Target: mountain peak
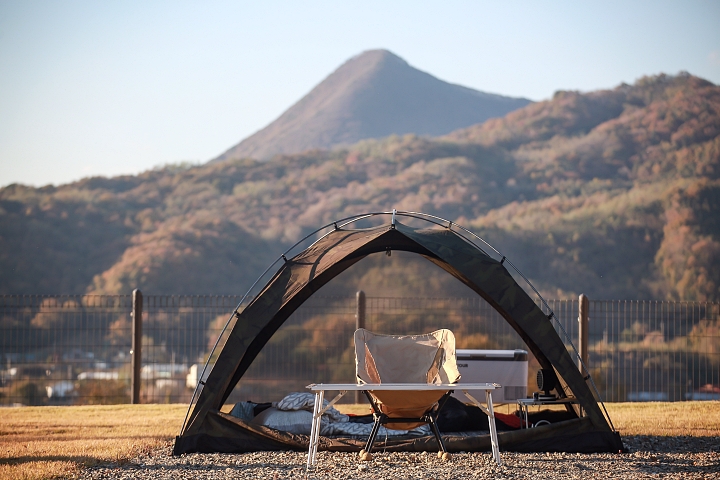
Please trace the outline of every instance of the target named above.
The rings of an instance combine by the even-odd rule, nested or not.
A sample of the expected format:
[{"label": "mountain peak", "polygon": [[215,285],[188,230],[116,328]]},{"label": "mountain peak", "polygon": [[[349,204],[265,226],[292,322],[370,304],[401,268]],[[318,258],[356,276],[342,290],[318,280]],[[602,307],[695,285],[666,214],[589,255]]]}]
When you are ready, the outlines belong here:
[{"label": "mountain peak", "polygon": [[269,125],[236,145],[213,161],[249,157],[264,160],[278,154],[296,153],[315,148],[328,148],[351,144],[363,139],[384,137],[394,134],[442,135],[508,113],[531,102],[526,99],[505,97],[481,92],[442,81],[409,65],[405,60],[387,50],[377,49],[363,52],[346,61],[305,96]]},{"label": "mountain peak", "polygon": [[387,62],[393,62],[399,65],[409,67],[409,64],[404,59],[385,49],[374,49],[365,51],[348,59],[340,68],[348,65],[377,66]]}]

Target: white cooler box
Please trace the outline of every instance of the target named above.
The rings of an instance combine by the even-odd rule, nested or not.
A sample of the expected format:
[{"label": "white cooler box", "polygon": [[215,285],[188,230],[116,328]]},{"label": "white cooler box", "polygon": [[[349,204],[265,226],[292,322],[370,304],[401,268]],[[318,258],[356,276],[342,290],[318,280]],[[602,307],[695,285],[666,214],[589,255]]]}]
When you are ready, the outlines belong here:
[{"label": "white cooler box", "polygon": [[[458,384],[469,383],[499,383],[502,388],[491,391],[493,403],[513,403],[519,398],[527,398],[528,368],[528,355],[526,350],[482,350],[456,349],[457,368],[462,376]],[[470,390],[469,393],[479,401],[484,402],[485,398],[484,391]],[[469,401],[459,389],[452,395],[465,403]]]}]

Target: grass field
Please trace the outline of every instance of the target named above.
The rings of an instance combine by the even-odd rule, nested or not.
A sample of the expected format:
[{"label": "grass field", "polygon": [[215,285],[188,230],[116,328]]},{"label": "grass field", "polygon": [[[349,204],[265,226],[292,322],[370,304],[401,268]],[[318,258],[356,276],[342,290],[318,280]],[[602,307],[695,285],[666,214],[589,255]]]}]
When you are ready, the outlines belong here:
[{"label": "grass field", "polygon": [[[83,467],[108,462],[122,463],[143,452],[168,444],[178,433],[187,409],[187,405],[116,405],[110,406],[46,407],[26,407],[2,409],[0,417],[0,479],[42,479],[71,476]],[[720,402],[685,402],[681,403],[627,403],[605,404],[613,422],[622,435],[691,436],[720,436]],[[340,410],[349,413],[365,413],[367,406],[340,405]]]}]

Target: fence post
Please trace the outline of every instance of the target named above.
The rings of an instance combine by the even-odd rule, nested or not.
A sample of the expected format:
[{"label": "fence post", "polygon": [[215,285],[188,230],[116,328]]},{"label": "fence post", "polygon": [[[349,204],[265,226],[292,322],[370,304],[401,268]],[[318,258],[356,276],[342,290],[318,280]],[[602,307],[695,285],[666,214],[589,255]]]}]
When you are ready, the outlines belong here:
[{"label": "fence post", "polygon": [[131,361],[132,368],[131,389],[131,404],[140,404],[141,375],[142,347],[142,325],[143,297],[140,289],[134,289],[132,295],[132,338]]},{"label": "fence post", "polygon": [[[356,330],[360,328],[365,328],[366,312],[366,299],[364,291],[361,290],[356,292]],[[357,391],[355,393],[355,403],[357,404],[362,403],[363,399],[361,392]]]},{"label": "fence post", "polygon": [[588,359],[588,343],[589,323],[588,325],[589,317],[589,300],[587,296],[582,293],[579,297],[579,314],[578,318],[579,326],[579,355],[582,362],[578,361],[578,367],[582,375],[584,375],[582,364],[584,363],[589,370]]}]

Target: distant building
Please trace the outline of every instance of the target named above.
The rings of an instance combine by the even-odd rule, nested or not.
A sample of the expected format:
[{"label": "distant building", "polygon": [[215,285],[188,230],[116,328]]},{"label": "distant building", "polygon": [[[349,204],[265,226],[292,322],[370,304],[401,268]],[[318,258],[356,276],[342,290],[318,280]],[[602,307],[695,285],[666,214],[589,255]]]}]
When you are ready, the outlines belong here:
[{"label": "distant building", "polygon": [[628,402],[665,402],[669,401],[669,397],[666,392],[648,391],[644,391],[640,392],[632,392],[628,393],[627,398]]},{"label": "distant building", "polygon": [[186,375],[188,371],[188,366],[183,364],[150,364],[142,366],[141,371],[141,375],[142,379],[150,380],[157,379],[168,379],[173,377],[176,375]]},{"label": "distant building", "polygon": [[720,400],[720,387],[711,384],[707,384],[694,391],[685,394],[685,399],[688,400],[702,401],[713,400]]},{"label": "distant building", "polygon": [[90,372],[83,372],[78,375],[77,380],[119,380],[119,372],[115,371],[92,371]]},{"label": "distant building", "polygon": [[53,399],[65,398],[71,395],[74,391],[74,384],[70,381],[60,381],[45,387],[48,398]]},{"label": "distant building", "polygon": [[[198,384],[198,380],[201,369],[205,366],[198,364],[193,364],[190,368],[188,373],[186,377],[186,384],[187,388],[194,390]],[[204,372],[205,374],[203,380],[206,380],[208,376],[211,369],[209,368]]]}]

